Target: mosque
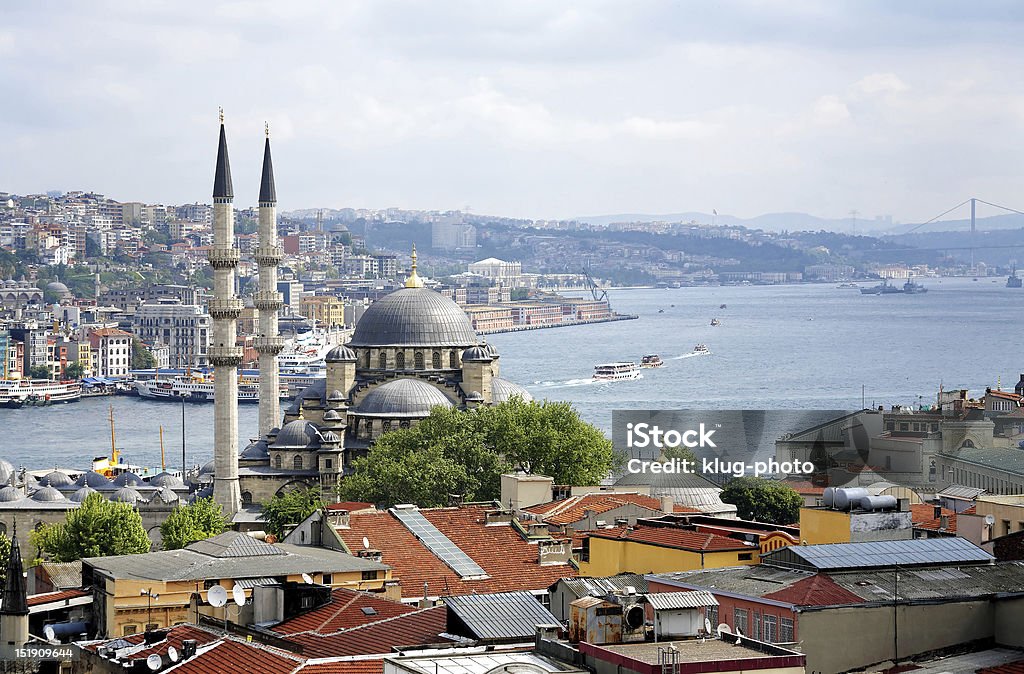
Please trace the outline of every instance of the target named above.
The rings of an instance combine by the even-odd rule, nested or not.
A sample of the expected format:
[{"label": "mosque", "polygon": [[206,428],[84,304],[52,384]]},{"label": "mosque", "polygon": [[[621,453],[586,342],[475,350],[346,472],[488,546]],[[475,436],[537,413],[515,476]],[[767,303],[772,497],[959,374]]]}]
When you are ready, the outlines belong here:
[{"label": "mosque", "polygon": [[[413,427],[437,406],[463,410],[499,403],[517,395],[531,401],[528,391],[500,376],[500,355],[494,347],[481,340],[464,311],[452,300],[426,287],[418,274],[414,248],[411,272],[402,288],[371,304],[360,319],[350,341],[331,350],[326,357],[326,377],[298,394],[282,414],[276,406],[277,363],[270,357],[261,369],[260,436],[234,457],[238,436],[230,437],[237,424],[227,409],[215,411],[215,459],[201,470],[201,478],[212,483],[212,494],[225,511],[233,514],[241,507],[263,502],[284,491],[308,486],[321,488],[325,501],[337,500],[336,487],[354,458],[365,454],[376,438],[390,430]],[[275,279],[280,256],[275,221],[276,195],[268,134],[265,146],[259,203],[261,223],[257,253],[261,282],[256,304],[262,317],[280,306],[275,286],[263,281]],[[228,204],[228,210],[215,211],[214,231],[225,250],[233,240],[232,192],[224,126],[222,121],[214,193],[215,205]],[[257,346],[265,345],[261,353],[280,350],[275,323],[261,320]],[[233,298],[232,282],[215,288],[212,306],[225,309]],[[216,239],[210,262],[223,266],[228,255],[218,252]],[[234,320],[227,311],[212,312],[216,338],[217,321]],[[222,397],[217,391],[215,405],[225,409],[232,397]],[[236,379],[229,370],[215,375],[215,381]],[[211,360],[216,367],[222,354],[213,350]],[[275,417],[281,426],[266,428]]]}]

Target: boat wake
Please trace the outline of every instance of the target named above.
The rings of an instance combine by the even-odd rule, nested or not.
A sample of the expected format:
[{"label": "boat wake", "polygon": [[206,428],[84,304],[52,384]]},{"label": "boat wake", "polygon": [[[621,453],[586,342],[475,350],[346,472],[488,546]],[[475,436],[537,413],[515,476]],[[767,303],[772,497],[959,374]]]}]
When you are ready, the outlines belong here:
[{"label": "boat wake", "polygon": [[691,358],[705,355],[709,355],[711,354],[699,353],[692,353],[692,352],[668,358],[667,360],[678,360]]},{"label": "boat wake", "polygon": [[533,383],[537,386],[545,388],[564,388],[584,386],[602,383],[607,383],[606,381],[598,380],[591,378],[585,379],[571,379],[563,382],[549,381],[539,381]]}]

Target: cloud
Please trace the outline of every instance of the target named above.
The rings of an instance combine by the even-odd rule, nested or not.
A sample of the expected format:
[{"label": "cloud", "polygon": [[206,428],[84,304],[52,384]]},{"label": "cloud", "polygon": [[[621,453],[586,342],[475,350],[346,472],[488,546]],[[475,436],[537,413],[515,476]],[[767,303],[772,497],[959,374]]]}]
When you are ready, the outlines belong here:
[{"label": "cloud", "polygon": [[822,96],[816,100],[813,107],[811,119],[815,124],[827,126],[837,125],[850,119],[851,115],[845,102],[837,96],[833,95]]},{"label": "cloud", "polygon": [[853,89],[857,92],[867,95],[894,94],[901,93],[907,90],[908,86],[896,75],[892,73],[874,73],[864,77],[853,85]]}]

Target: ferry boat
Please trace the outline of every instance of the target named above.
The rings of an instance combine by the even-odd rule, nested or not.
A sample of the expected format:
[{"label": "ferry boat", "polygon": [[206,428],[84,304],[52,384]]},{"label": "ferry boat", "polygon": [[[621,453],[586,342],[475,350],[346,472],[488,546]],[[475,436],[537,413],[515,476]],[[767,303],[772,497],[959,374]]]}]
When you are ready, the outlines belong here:
[{"label": "ferry boat", "polygon": [[81,385],[77,382],[60,382],[45,380],[24,380],[0,380],[0,407],[17,408],[24,406],[45,405],[78,401],[81,396]]},{"label": "ferry boat", "polygon": [[718,326],[722,323],[717,318],[713,318],[709,324],[713,327]]},{"label": "ferry boat", "polygon": [[691,355],[697,356],[704,355],[712,355],[710,350],[705,344],[701,343],[695,346],[691,352]]},{"label": "ferry boat", "polygon": [[640,368],[655,368],[662,367],[664,363],[658,354],[649,354],[642,357],[640,364]]},{"label": "ferry boat", "polygon": [[618,362],[614,363],[600,364],[595,366],[595,371],[593,375],[594,380],[610,381],[617,380],[637,379],[642,377],[640,370],[636,363],[632,362]]},{"label": "ferry boat", "polygon": [[[150,399],[193,402],[214,402],[215,388],[213,379],[198,378],[182,376],[167,380],[156,379],[136,382],[135,387],[140,397]],[[243,381],[238,383],[238,403],[259,403],[259,381]],[[284,397],[287,393],[287,386],[282,384],[279,396]]]}]

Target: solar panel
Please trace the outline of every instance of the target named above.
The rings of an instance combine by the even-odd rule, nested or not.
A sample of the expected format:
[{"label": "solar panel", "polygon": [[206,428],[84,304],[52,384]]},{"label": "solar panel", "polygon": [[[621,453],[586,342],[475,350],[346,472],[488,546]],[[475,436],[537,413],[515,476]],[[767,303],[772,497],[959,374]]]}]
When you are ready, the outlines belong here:
[{"label": "solar panel", "polygon": [[436,556],[462,578],[488,576],[487,572],[424,517],[419,510],[403,508],[393,508],[389,511],[419,540]]},{"label": "solar panel", "polygon": [[[769,563],[798,564],[808,565],[820,569],[883,567],[898,565],[930,565],[947,563],[986,562],[992,559],[990,555],[968,541],[958,538],[938,538],[893,541],[795,546],[781,549],[766,556],[765,561]],[[795,556],[798,560],[791,560],[789,556]]]}]

